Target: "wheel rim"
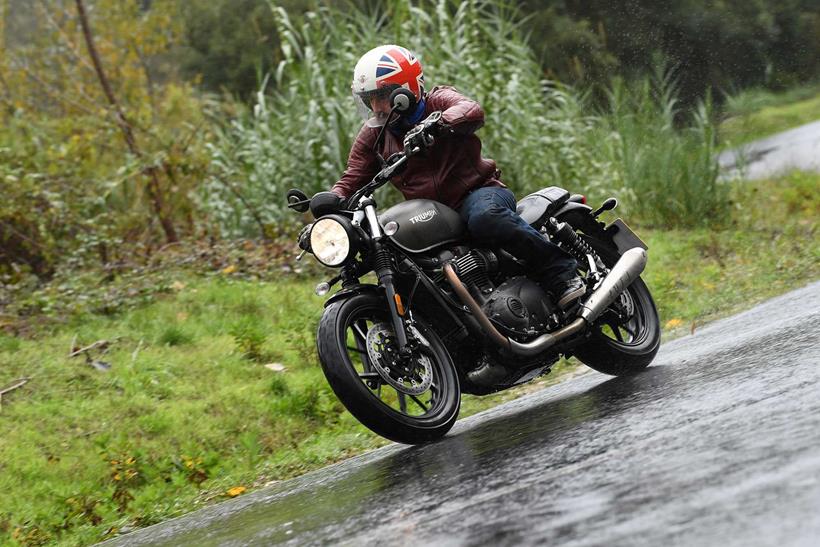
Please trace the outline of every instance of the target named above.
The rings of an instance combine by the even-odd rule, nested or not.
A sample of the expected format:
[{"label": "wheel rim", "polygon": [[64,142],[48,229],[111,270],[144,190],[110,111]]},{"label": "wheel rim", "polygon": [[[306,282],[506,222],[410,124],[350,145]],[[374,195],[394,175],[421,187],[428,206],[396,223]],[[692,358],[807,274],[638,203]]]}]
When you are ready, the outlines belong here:
[{"label": "wheel rim", "polygon": [[624,347],[638,347],[646,340],[648,333],[646,312],[641,304],[640,296],[633,284],[617,298],[602,315],[598,322],[600,334],[607,338],[610,343]]},{"label": "wheel rim", "polygon": [[[397,367],[387,360],[376,357],[375,353],[385,353],[387,347],[395,347],[394,332],[387,320],[387,314],[381,309],[363,308],[350,315],[345,328],[345,345],[349,364],[372,397],[391,410],[411,419],[423,419],[435,417],[445,406],[446,378],[442,370],[442,365],[432,352],[429,356],[418,357],[414,367],[413,364]],[[411,378],[416,380],[415,386],[411,383]],[[380,346],[374,349],[374,343]]]}]

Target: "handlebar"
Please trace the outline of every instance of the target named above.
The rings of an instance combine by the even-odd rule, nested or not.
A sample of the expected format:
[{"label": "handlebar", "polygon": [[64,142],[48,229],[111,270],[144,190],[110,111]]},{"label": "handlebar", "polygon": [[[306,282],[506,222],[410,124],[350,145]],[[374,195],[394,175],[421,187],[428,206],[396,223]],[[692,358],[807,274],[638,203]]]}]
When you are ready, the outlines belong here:
[{"label": "handlebar", "polygon": [[[400,152],[395,154],[388,159],[387,164],[381,171],[374,176],[372,180],[347,199],[345,205],[344,209],[350,209],[356,206],[362,197],[369,196],[379,188],[388,182],[394,175],[407,161],[411,157],[421,151],[421,147],[416,147],[410,150],[404,149]],[[424,131],[428,131],[438,123],[441,118],[442,113],[437,111],[432,113],[421,122]]]}]

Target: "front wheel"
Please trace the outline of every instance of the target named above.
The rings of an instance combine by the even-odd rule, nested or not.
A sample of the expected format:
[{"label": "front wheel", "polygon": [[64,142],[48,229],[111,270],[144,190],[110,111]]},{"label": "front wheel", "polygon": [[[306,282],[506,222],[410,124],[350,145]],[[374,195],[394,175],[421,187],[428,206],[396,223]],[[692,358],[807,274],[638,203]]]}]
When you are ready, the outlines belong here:
[{"label": "front wheel", "polygon": [[420,444],[442,438],[456,421],[460,406],[460,389],[454,366],[447,351],[434,331],[419,321],[415,322],[422,349],[409,358],[399,358],[393,329],[383,296],[365,293],[332,303],[326,308],[319,325],[317,336],[317,348],[322,369],[332,389],[343,404],[362,424],[383,437],[406,444]]},{"label": "front wheel", "polygon": [[[622,375],[633,374],[647,367],[654,358],[660,346],[660,323],[655,304],[649,290],[641,278],[637,278],[607,309],[594,323],[590,337],[574,350],[574,355],[585,364],[602,373],[614,375]],[[619,258],[618,253],[601,241],[584,236],[585,240],[591,245],[608,267],[612,267]]]}]

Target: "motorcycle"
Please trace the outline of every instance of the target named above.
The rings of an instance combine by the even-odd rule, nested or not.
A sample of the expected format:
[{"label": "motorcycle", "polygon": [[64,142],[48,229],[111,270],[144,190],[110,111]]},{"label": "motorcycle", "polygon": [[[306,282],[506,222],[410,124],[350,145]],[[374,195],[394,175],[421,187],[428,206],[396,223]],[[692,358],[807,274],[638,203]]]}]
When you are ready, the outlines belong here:
[{"label": "motorcycle", "polygon": [[[556,306],[557,297],[528,277],[528,265],[505,251],[472,244],[459,213],[441,203],[423,199],[406,200],[379,214],[373,193],[403,169],[408,159],[421,151],[410,145],[388,158],[373,179],[341,204],[335,195],[323,191],[310,198],[296,188],[287,192],[288,207],[301,213],[310,209],[316,219],[301,232],[298,245],[326,267],[338,268],[338,275],[316,287],[317,295],[325,295],[340,281],[341,289],[326,300],[317,333],[317,352],[325,377],[341,402],[360,422],[379,435],[404,444],[428,443],[444,436],[457,421],[462,393],[484,395],[522,384],[548,373],[561,356],[573,356],[597,371],[612,375],[630,375],[648,366],[660,348],[660,319],[650,292],[639,276],[647,263],[646,245],[620,218],[606,226],[597,217],[618,205],[613,197],[593,211],[583,196],[555,186],[546,187],[517,202],[517,213],[534,228],[576,258],[587,292],[566,310]],[[432,129],[441,115],[437,111],[422,122],[424,130]],[[377,283],[363,282],[362,277],[375,272]]]}]

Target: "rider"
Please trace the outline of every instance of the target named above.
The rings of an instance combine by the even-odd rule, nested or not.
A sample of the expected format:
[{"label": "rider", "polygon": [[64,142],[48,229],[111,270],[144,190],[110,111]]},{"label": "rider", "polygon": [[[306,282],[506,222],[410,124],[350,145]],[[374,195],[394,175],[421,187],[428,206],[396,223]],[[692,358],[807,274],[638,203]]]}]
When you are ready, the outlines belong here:
[{"label": "rider", "polygon": [[[530,226],[516,212],[515,196],[500,180],[500,173],[494,161],[481,157],[481,140],[474,134],[484,123],[484,114],[480,105],[449,86],[438,86],[425,93],[421,62],[409,50],[395,45],[385,45],[369,50],[356,64],[351,88],[357,109],[365,121],[350,151],[347,167],[342,177],[330,190],[341,198],[347,198],[369,181],[382,168],[380,157],[385,158],[409,145],[426,151],[408,160],[408,169],[391,180],[406,199],[429,199],[438,201],[458,211],[465,222],[473,239],[486,245],[500,248],[536,267],[530,271],[556,295],[562,309],[584,294],[584,284],[576,272],[576,261]],[[427,148],[433,141],[415,125],[435,111],[442,111],[441,118],[433,132],[438,141],[436,146]],[[391,94],[401,86],[412,93],[405,95],[404,113],[391,112]],[[387,126],[380,141],[376,142],[385,122]]]}]

